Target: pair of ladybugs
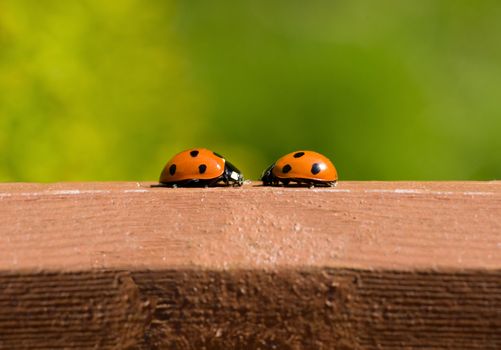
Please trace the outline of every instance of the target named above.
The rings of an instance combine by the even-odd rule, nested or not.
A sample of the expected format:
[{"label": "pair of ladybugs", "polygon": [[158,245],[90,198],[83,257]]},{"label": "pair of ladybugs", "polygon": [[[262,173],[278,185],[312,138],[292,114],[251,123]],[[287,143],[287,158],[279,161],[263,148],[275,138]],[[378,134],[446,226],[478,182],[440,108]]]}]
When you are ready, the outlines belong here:
[{"label": "pair of ladybugs", "polygon": [[[199,148],[182,151],[176,155],[167,163],[162,172],[159,180],[162,185],[173,187],[204,186],[214,186],[222,182],[227,186],[242,186],[244,179],[242,173],[222,156],[207,149]],[[338,178],[336,169],[330,160],[321,154],[311,151],[296,151],[282,157],[265,170],[261,178],[263,185],[274,186],[282,184],[287,186],[292,182],[300,185],[317,186],[335,186]]]}]

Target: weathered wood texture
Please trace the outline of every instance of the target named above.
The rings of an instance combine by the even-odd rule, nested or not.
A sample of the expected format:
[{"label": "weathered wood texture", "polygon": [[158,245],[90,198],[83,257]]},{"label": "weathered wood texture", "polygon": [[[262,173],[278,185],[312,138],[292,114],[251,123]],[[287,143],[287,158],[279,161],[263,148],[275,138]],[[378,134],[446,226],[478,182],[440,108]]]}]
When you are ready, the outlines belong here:
[{"label": "weathered wood texture", "polygon": [[500,349],[501,343],[501,182],[433,183],[391,182],[342,182],[336,189],[268,188],[247,184],[242,188],[182,189],[151,188],[149,183],[0,184],[0,348],[87,348],[178,349],[218,348],[354,349],[405,348]]}]

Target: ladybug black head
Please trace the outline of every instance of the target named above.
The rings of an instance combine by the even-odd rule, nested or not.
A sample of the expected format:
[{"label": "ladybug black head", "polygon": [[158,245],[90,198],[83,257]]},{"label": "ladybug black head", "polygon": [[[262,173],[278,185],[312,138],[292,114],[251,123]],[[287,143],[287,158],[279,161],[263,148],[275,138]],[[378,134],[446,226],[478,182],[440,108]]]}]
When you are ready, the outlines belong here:
[{"label": "ladybug black head", "polygon": [[267,168],[263,173],[261,179],[262,182],[263,180],[263,185],[270,185],[275,180],[275,176],[273,175],[272,171],[275,165],[276,164],[273,164]]},{"label": "ladybug black head", "polygon": [[243,175],[234,165],[227,161],[225,161],[225,171],[224,175],[228,181],[235,184],[240,186],[242,185],[244,180]]}]

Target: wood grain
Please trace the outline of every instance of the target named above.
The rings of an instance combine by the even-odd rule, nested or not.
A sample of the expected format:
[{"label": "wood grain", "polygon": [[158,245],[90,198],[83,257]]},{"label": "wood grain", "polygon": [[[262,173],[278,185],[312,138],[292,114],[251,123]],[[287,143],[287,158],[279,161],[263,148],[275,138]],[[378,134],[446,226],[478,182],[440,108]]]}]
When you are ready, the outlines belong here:
[{"label": "wood grain", "polygon": [[0,348],[207,348],[342,348],[346,349],[413,348],[501,348],[501,181],[481,182],[342,182],[335,189],[269,188],[251,182],[240,188],[174,189],[151,187],[152,183],[110,183],[0,184]]}]

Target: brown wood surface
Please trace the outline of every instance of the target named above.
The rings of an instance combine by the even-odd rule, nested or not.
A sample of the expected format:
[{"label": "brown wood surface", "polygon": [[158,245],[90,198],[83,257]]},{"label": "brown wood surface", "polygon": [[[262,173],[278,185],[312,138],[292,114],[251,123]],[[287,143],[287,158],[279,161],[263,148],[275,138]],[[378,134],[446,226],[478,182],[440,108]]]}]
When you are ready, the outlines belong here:
[{"label": "brown wood surface", "polygon": [[267,188],[251,182],[242,188],[175,189],[150,187],[151,183],[110,183],[0,184],[0,349],[25,348],[180,348],[280,348],[300,349],[457,348],[500,349],[501,343],[501,182],[340,182],[337,188]]}]

